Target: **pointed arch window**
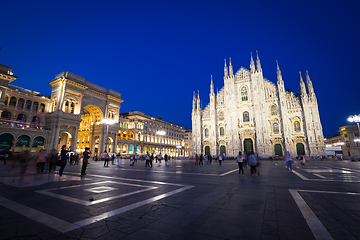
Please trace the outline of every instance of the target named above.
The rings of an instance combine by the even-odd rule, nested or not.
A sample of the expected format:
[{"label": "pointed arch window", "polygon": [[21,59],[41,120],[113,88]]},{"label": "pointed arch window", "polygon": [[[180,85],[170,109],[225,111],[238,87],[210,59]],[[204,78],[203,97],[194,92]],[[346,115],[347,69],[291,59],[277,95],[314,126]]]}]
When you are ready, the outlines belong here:
[{"label": "pointed arch window", "polygon": [[297,132],[301,131],[300,122],[299,121],[295,121],[294,124],[294,130]]},{"label": "pointed arch window", "polygon": [[68,113],[69,113],[69,107],[70,103],[71,102],[67,101],[65,103],[65,112]]},{"label": "pointed arch window", "polygon": [[205,130],[205,137],[209,137],[209,129],[207,127]]},{"label": "pointed arch window", "polygon": [[272,105],[270,108],[270,113],[273,117],[274,116],[278,114],[278,109],[276,105]]},{"label": "pointed arch window", "polygon": [[222,126],[220,129],[220,136],[224,136],[225,132],[224,134],[224,128]]},{"label": "pointed arch window", "polygon": [[248,90],[246,86],[243,86],[241,89],[241,97],[242,101],[247,101],[248,99]]},{"label": "pointed arch window", "polygon": [[279,124],[277,123],[273,123],[273,132],[275,133],[279,133]]},{"label": "pointed arch window", "polygon": [[25,100],[22,98],[20,98],[17,105],[17,108],[24,108],[24,106]]},{"label": "pointed arch window", "polygon": [[15,97],[11,97],[10,99],[9,106],[14,106],[15,107],[16,106],[17,98]]},{"label": "pointed arch window", "polygon": [[250,120],[249,116],[249,112],[245,111],[244,113],[243,111],[243,122],[249,122]]},{"label": "pointed arch window", "polygon": [[219,112],[219,121],[223,121],[224,119],[224,113],[223,112]]}]

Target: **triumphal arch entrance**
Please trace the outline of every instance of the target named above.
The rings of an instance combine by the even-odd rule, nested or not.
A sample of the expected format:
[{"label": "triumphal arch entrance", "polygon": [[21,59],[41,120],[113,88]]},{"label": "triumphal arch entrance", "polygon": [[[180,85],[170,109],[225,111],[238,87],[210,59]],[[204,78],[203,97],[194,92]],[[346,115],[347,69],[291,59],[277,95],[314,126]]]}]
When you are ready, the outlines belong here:
[{"label": "triumphal arch entrance", "polygon": [[69,72],[63,72],[55,76],[55,79],[49,82],[52,89],[50,114],[46,116],[47,125],[51,126],[50,149],[55,149],[60,150],[61,146],[65,145],[73,151],[80,152],[84,151],[85,147],[89,147],[93,154],[98,155],[106,150],[108,152],[116,152],[117,141],[117,137],[119,130],[119,114],[122,101],[121,94],[110,89],[106,89],[87,81],[83,78]]}]

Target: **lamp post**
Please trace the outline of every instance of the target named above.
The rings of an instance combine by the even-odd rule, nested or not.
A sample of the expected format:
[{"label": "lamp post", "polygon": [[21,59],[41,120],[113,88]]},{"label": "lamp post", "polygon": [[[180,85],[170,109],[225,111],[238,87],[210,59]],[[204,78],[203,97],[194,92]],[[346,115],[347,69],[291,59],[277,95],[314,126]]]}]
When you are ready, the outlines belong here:
[{"label": "lamp post", "polygon": [[106,150],[107,141],[108,137],[108,133],[109,125],[114,123],[114,120],[110,119],[103,118],[101,121],[102,124],[106,124],[106,135],[105,135],[106,137],[104,139],[104,149]]},{"label": "lamp post", "polygon": [[166,132],[162,130],[160,130],[155,133],[160,136],[160,153],[161,151],[162,137],[163,136],[167,133]]}]

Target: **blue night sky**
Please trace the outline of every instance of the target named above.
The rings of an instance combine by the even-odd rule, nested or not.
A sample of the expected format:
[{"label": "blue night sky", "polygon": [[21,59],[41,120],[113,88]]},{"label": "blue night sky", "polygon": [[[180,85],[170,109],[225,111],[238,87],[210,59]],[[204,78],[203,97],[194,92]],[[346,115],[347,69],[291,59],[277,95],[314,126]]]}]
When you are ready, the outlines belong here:
[{"label": "blue night sky", "polygon": [[276,83],[276,60],[278,60],[286,88],[300,92],[298,71],[308,70],[317,96],[321,120],[325,138],[337,134],[339,127],[348,124],[345,119],[352,114],[360,114],[360,110],[356,100],[360,85],[358,69],[360,64],[359,1],[280,1],[106,1],[65,1],[21,1],[1,1],[0,63],[14,68],[13,73],[19,78],[11,84],[47,94],[51,94],[51,88],[47,83],[60,72],[69,71],[103,87],[112,89],[121,93],[124,101],[120,112],[138,110],[191,129],[192,92],[199,90],[204,106],[209,102],[210,75],[213,75],[215,89],[223,87],[223,71],[224,59],[232,58],[232,63],[236,72],[242,65],[249,69],[250,53],[258,50],[265,78]]}]

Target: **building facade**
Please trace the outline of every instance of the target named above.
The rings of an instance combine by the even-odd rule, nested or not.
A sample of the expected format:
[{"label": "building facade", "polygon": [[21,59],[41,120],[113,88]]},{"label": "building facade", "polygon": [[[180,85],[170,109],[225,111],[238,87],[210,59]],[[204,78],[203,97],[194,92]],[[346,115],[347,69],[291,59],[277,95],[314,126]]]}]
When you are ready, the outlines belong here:
[{"label": "building facade", "polygon": [[348,126],[343,126],[339,128],[339,131],[342,141],[338,143],[341,145],[343,156],[346,158],[355,158],[355,157],[359,158],[360,156],[360,143],[359,130],[357,125],[346,125]]},{"label": "building facade", "polygon": [[194,153],[216,155],[223,154],[236,156],[239,151],[249,152],[253,151],[261,157],[280,156],[289,151],[294,154],[323,155],[325,149],[323,133],[318,108],[318,104],[311,80],[306,71],[306,85],[300,74],[300,84],[301,94],[298,96],[292,92],[286,90],[280,69],[277,64],[277,83],[275,84],[264,78],[259,57],[257,56],[256,65],[251,55],[250,70],[241,67],[235,74],[230,59],[229,68],[225,60],[224,73],[224,86],[215,94],[212,76],[210,86],[209,103],[203,110],[199,96],[193,96],[192,113],[192,127],[193,149]]},{"label": "building facade", "polygon": [[130,154],[145,155],[147,152],[152,153],[173,156],[185,155],[185,143],[184,138],[185,132],[185,128],[183,127],[146,114],[139,111],[132,111],[120,114],[120,127],[118,137],[117,151],[124,155]]},{"label": "building facade", "polygon": [[[41,148],[60,150],[61,146],[65,145],[73,151],[79,152],[84,151],[85,147],[89,147],[93,153],[98,154],[106,151],[113,151],[117,145],[117,137],[119,130],[119,116],[120,106],[123,101],[120,94],[110,89],[106,89],[87,81],[83,78],[68,72],[64,72],[56,75],[55,79],[48,82],[52,88],[51,96],[46,97],[41,95],[37,92],[20,88],[9,84],[17,78],[12,73],[12,68],[0,64],[0,90],[1,94],[0,101],[0,149],[9,149],[16,153],[26,149],[35,152]],[[111,119],[112,123],[108,124],[103,121],[105,119]]]}]

